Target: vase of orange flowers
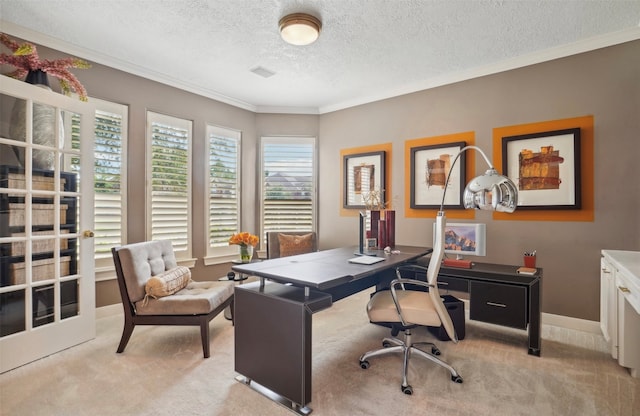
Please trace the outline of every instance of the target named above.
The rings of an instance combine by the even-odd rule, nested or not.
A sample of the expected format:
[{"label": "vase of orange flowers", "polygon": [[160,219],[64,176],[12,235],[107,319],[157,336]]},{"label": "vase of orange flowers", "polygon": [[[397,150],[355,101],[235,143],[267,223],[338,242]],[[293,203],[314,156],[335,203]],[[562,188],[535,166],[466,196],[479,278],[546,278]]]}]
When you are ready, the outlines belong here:
[{"label": "vase of orange flowers", "polygon": [[259,243],[259,238],[255,235],[251,234],[248,232],[240,232],[231,236],[229,240],[229,244],[234,245],[238,245],[240,253],[240,259],[242,263],[249,263],[252,259],[255,246]]}]

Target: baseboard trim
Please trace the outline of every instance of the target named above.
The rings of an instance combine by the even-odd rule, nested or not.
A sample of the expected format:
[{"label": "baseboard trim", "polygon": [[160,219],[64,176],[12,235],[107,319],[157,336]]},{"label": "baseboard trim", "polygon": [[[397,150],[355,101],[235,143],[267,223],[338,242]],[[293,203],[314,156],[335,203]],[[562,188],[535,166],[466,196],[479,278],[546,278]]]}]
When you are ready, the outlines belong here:
[{"label": "baseboard trim", "polygon": [[546,313],[542,313],[542,324],[565,328],[568,329],[576,330],[588,333],[600,335],[601,334],[599,321],[592,321],[571,317]]}]

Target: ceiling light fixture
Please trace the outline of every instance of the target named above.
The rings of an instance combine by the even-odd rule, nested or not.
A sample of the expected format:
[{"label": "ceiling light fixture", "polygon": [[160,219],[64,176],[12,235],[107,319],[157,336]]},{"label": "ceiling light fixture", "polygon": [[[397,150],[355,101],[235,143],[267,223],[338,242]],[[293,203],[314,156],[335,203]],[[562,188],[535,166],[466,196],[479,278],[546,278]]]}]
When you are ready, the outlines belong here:
[{"label": "ceiling light fixture", "polygon": [[294,13],[283,17],[279,22],[279,26],[282,39],[290,44],[299,46],[308,45],[314,42],[318,39],[322,25],[321,21],[317,18],[311,15],[303,13]]}]

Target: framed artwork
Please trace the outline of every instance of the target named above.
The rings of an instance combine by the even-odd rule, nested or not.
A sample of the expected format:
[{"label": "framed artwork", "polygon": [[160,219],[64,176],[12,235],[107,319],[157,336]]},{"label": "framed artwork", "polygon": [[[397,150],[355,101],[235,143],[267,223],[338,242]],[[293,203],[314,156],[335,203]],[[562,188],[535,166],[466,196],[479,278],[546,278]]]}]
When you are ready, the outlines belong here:
[{"label": "framed artwork", "polygon": [[[410,207],[414,209],[440,209],[444,195],[444,209],[463,209],[462,196],[465,187],[466,169],[465,153],[461,154],[452,170],[451,166],[456,156],[466,144],[465,142],[456,142],[437,145],[423,146],[411,148],[410,162],[411,166],[411,188]],[[445,186],[448,174],[450,176],[446,191]]]},{"label": "framed artwork", "polygon": [[580,128],[567,129],[514,136],[502,137],[502,162],[504,174],[514,181],[518,189],[518,200],[517,209],[581,209],[580,146]]},{"label": "framed artwork", "polygon": [[385,200],[384,191],[385,177],[385,151],[345,155],[343,160],[344,168],[344,185],[343,208],[367,209],[366,207],[372,205],[370,200],[373,196],[383,204]]}]

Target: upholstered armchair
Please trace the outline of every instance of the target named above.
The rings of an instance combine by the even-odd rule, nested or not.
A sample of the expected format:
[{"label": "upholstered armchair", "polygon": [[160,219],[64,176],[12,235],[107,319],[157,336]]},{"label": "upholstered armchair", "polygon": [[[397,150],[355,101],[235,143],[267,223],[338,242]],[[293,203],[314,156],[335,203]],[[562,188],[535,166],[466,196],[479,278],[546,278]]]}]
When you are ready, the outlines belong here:
[{"label": "upholstered armchair", "polygon": [[233,302],[234,284],[228,281],[193,281],[189,269],[177,264],[171,241],[149,241],[111,248],[124,310],[124,327],[117,353],[123,353],[136,325],[192,325],[200,327],[204,358],[210,357],[209,332],[209,324],[211,320]]},{"label": "upholstered armchair", "polygon": [[308,253],[318,251],[317,237],[315,232],[307,231],[272,231],[267,233],[267,258],[271,259],[276,258]]}]

